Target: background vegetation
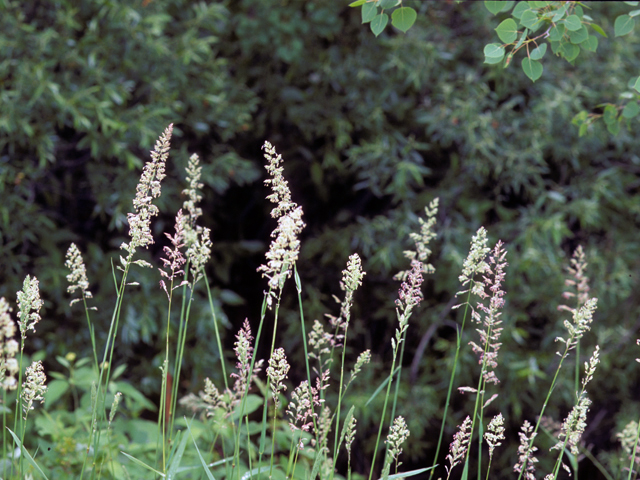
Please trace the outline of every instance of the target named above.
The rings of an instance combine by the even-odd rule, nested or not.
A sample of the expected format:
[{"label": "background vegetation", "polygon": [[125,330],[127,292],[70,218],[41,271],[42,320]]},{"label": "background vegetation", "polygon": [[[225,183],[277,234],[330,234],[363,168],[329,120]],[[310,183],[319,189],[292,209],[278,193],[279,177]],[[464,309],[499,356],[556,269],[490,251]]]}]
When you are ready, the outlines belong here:
[{"label": "background vegetation", "polygon": [[[544,75],[534,84],[519,70],[484,64],[483,46],[495,40],[496,18],[479,2],[414,2],[418,20],[406,35],[388,27],[377,39],[360,20],[360,12],[339,1],[280,1],[244,0],[196,3],[182,0],[57,2],[3,0],[0,5],[0,293],[13,301],[26,273],[38,276],[45,301],[43,320],[27,348],[45,358],[45,371],[62,370],[54,356],[91,355],[83,314],[67,307],[64,256],[70,242],[77,242],[84,254],[98,310],[94,316],[98,337],[107,330],[114,295],[110,260],[128,233],[126,217],[143,162],[158,135],[169,123],[175,124],[171,161],[160,202],[161,216],[153,225],[156,239],[173,224],[173,214],[182,203],[183,173],[189,153],[197,152],[203,160],[203,224],[212,228],[213,260],[209,266],[218,316],[226,326],[226,351],[231,352],[235,334],[245,317],[255,325],[265,284],[257,273],[274,225],[268,215],[260,146],[267,138],[285,158],[288,180],[307,222],[298,267],[303,284],[307,320],[335,312],[340,275],[349,253],[358,252],[367,275],[355,298],[349,355],[371,347],[374,359],[349,401],[361,406],[386,370],[395,323],[396,272],[408,268],[401,252],[412,245],[407,234],[418,229],[417,218],[436,195],[440,200],[432,262],[437,270],[424,284],[425,299],[410,326],[398,414],[405,416],[412,434],[403,459],[407,469],[431,462],[445,398],[458,315],[450,309],[471,235],[484,224],[493,242],[503,239],[509,252],[500,368],[501,394],[492,406],[509,420],[511,439],[528,413],[537,412],[555,367],[555,337],[561,334],[564,268],[577,245],[585,247],[593,296],[600,298],[595,324],[582,352],[600,344],[602,364],[591,386],[592,406],[585,441],[592,454],[609,466],[622,457],[614,434],[637,415],[639,385],[633,345],[640,326],[638,284],[640,265],[640,159],[634,121],[614,136],[601,124],[593,124],[582,137],[570,121],[582,110],[598,113],[598,104],[617,101],[638,68],[638,32],[614,40],[613,20],[630,9],[618,2],[588,4],[610,38],[601,38],[597,53],[583,52],[571,66],[561,58],[546,58]],[[166,294],[159,288],[156,270],[131,272],[141,287],[127,291],[117,362],[127,366],[122,377],[157,403]],[[181,387],[183,393],[200,390],[205,376],[221,381],[206,298],[194,302]],[[291,357],[302,360],[298,313],[291,284],[281,312],[282,345]],[[358,448],[368,452],[375,442],[375,407],[362,411]],[[571,388],[560,388],[547,414],[560,421],[574,402]],[[468,413],[467,399],[455,395],[445,440]],[[494,471],[506,477],[516,457],[516,442],[506,442],[503,460],[494,459]],[[476,369],[461,368],[460,385],[474,384]],[[149,404],[129,405],[129,416],[146,418]],[[367,472],[368,454],[353,458],[355,471]],[[304,379],[304,371],[293,362],[291,383]],[[157,263],[163,246],[156,243],[147,255]],[[464,368],[477,364],[468,350],[460,359]],[[45,405],[48,410],[66,409],[63,399]],[[574,383],[569,373],[561,382]]]}]

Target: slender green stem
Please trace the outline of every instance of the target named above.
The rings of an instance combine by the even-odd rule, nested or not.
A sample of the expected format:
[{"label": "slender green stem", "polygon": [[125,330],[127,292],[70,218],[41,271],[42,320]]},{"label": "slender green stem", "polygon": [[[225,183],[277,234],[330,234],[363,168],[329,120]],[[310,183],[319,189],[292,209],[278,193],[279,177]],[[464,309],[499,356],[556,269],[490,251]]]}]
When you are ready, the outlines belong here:
[{"label": "slender green stem", "polygon": [[[80,478],[82,478],[87,465],[88,457],[92,446],[94,450],[94,461],[92,471],[92,479],[96,476],[95,461],[98,455],[98,450],[100,435],[100,430],[97,426],[97,419],[103,382],[108,386],[110,375],[111,361],[113,357],[113,348],[109,348],[110,344],[113,345],[115,341],[126,281],[132,258],[130,254],[124,266],[123,275],[120,284],[116,291],[117,292],[116,303],[112,316],[106,342],[97,386],[96,387],[96,395],[92,407],[92,415],[88,442]],[[105,417],[104,405],[105,399],[102,399],[101,417]]]},{"label": "slender green stem", "polygon": [[471,294],[471,289],[469,289],[467,300],[465,304],[465,308],[461,328],[457,331],[456,344],[456,350],[448,388],[444,411],[443,414],[440,431],[435,455],[429,478],[431,480],[433,477],[443,439],[444,430],[446,422],[448,410],[450,403],[452,391],[457,369],[461,347],[461,340],[464,329],[470,302]]},{"label": "slender green stem", "polygon": [[214,327],[219,354],[221,367],[225,385],[225,388],[228,389],[228,383],[225,364],[224,356],[222,348],[220,335],[218,327],[218,322],[213,303],[212,295],[208,279],[205,272],[203,271],[205,283],[207,290],[209,304],[211,313],[213,320]]},{"label": "slender green stem", "polygon": [[391,385],[393,382],[393,373],[394,373],[397,354],[397,346],[395,347],[393,358],[387,388],[384,401],[382,414],[380,419],[379,426],[376,443],[370,469],[369,480],[372,480],[373,472],[375,467],[375,463],[383,426],[389,397]]}]

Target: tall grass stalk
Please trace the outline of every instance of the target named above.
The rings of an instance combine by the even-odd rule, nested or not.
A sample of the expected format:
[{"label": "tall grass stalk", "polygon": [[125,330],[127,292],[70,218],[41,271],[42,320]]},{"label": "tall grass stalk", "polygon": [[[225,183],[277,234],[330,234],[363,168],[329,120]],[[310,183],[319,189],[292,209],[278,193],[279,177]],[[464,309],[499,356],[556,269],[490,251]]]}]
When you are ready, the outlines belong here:
[{"label": "tall grass stalk", "polygon": [[96,476],[95,459],[98,458],[101,430],[98,426],[98,418],[101,422],[106,419],[105,403],[106,395],[102,391],[109,383],[120,314],[129,270],[133,263],[143,267],[152,266],[143,260],[134,260],[134,256],[138,248],[145,248],[154,242],[150,228],[151,217],[156,216],[160,210],[152,203],[153,199],[159,197],[161,192],[161,181],[166,176],[164,172],[173,128],[171,123],[158,140],[151,154],[152,159],[144,167],[133,204],[135,213],[128,213],[131,241],[121,245],[121,249],[128,252],[126,259],[120,256],[121,266],[117,268],[123,272],[119,287],[114,272],[114,281],[117,293],[116,303],[112,316],[106,341],[95,398],[93,402],[89,437],[81,474],[81,479],[85,471],[90,451],[93,447],[94,461],[92,471],[92,479]]},{"label": "tall grass stalk", "polygon": [[[481,369],[476,390],[466,387],[468,391],[472,391],[476,394],[469,437],[473,438],[474,429],[477,421],[480,429],[478,440],[479,449],[478,454],[477,474],[480,479],[481,469],[484,409],[497,395],[493,396],[485,402],[486,387],[487,383],[497,384],[499,381],[494,371],[497,366],[497,354],[501,345],[499,341],[502,330],[500,317],[502,308],[504,304],[502,285],[505,276],[504,269],[508,264],[504,261],[506,254],[502,242],[498,241],[489,259],[483,278],[484,286],[488,286],[492,294],[487,307],[481,300],[477,306],[478,310],[474,310],[472,317],[476,322],[481,324],[483,328],[476,329],[480,335],[480,345],[470,341],[473,351],[480,357]],[[468,470],[470,449],[466,450],[465,469]],[[489,296],[484,290],[478,290],[478,294],[482,300]],[[480,315],[480,311],[484,312],[484,318]]]},{"label": "tall grass stalk", "polygon": [[470,251],[463,264],[463,269],[459,279],[463,287],[469,285],[468,289],[456,293],[456,297],[467,293],[467,298],[466,302],[453,306],[452,310],[465,306],[461,327],[456,332],[456,348],[445,404],[436,451],[430,475],[430,480],[433,477],[441,446],[454,382],[460,355],[462,338],[469,308],[474,312],[473,308],[470,303],[472,293],[478,295],[484,294],[484,282],[474,280],[478,274],[483,274],[488,267],[485,259],[490,250],[487,246],[487,233],[485,227],[480,227],[476,233],[472,238]]},{"label": "tall grass stalk", "polygon": [[557,352],[560,356],[560,360],[541,410],[532,435],[528,444],[527,457],[524,461],[516,465],[519,472],[518,480],[519,480],[526,470],[528,461],[528,456],[532,451],[534,439],[545,411],[556,385],[560,371],[564,361],[580,339],[590,328],[597,305],[597,298],[591,298],[579,309],[573,309],[573,323],[565,320],[564,324],[569,335],[566,340],[562,337],[557,337],[556,341],[563,343],[565,346],[563,353]]}]

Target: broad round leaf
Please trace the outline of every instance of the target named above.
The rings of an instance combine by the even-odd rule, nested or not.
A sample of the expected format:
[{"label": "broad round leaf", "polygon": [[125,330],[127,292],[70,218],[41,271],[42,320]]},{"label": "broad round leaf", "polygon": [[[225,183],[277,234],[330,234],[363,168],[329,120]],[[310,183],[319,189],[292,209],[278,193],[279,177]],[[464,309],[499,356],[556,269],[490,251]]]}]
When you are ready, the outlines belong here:
[{"label": "broad round leaf", "polygon": [[530,58],[533,60],[539,60],[543,57],[546,52],[547,48],[547,44],[546,43],[539,46],[533,50],[531,51]]},{"label": "broad round leaf", "polygon": [[384,13],[375,16],[371,22],[370,26],[372,31],[376,37],[383,31],[386,26],[388,22],[388,15]]},{"label": "broad round leaf", "polygon": [[616,18],[614,25],[615,36],[622,36],[630,33],[633,29],[635,25],[635,21],[628,15],[621,15]]},{"label": "broad round leaf", "polygon": [[495,58],[502,58],[505,53],[505,48],[501,45],[496,43],[492,43],[485,46],[483,52],[486,57]]},{"label": "broad round leaf", "polygon": [[520,24],[528,28],[534,28],[539,20],[537,13],[532,10],[525,10],[522,14],[520,20]]},{"label": "broad round leaf", "polygon": [[362,18],[362,23],[364,24],[369,22],[373,20],[375,17],[377,13],[377,7],[372,3],[367,3],[362,6],[361,14]]},{"label": "broad round leaf", "polygon": [[503,43],[513,43],[517,38],[517,23],[512,19],[510,18],[505,20],[498,25],[495,30],[498,36]]},{"label": "broad round leaf", "polygon": [[501,62],[504,57],[489,57],[485,56],[485,60],[484,63],[487,64],[496,64]]},{"label": "broad round leaf", "polygon": [[617,120],[617,114],[618,114],[616,106],[610,104],[605,107],[605,108],[603,116],[603,121],[608,125],[616,122]]},{"label": "broad round leaf", "polygon": [[575,31],[579,30],[582,26],[582,23],[577,15],[570,15],[564,20],[564,24],[569,31]]},{"label": "broad round leaf", "polygon": [[579,30],[570,32],[569,35],[570,42],[574,44],[579,44],[587,40],[589,36],[587,28],[583,25]]},{"label": "broad round leaf", "polygon": [[561,24],[557,24],[557,25],[551,28],[549,32],[549,40],[552,41],[559,41],[562,39],[565,32],[565,26]]},{"label": "broad round leaf", "polygon": [[640,15],[640,10],[634,10],[630,12],[629,13],[628,15],[631,17],[634,17]]},{"label": "broad round leaf", "polygon": [[592,35],[590,36],[589,36],[587,40],[581,44],[582,48],[583,48],[588,51],[594,52],[597,50],[598,44],[598,38]]},{"label": "broad round leaf", "polygon": [[566,13],[567,7],[565,3],[561,8],[549,13],[553,13],[552,21],[554,22],[558,22],[559,21],[563,18]]},{"label": "broad round leaf", "polygon": [[407,7],[403,7],[395,10],[392,14],[392,25],[405,33],[408,31],[415,22],[417,17],[417,13],[413,8]]},{"label": "broad round leaf", "polygon": [[526,1],[522,1],[517,4],[513,10],[512,15],[515,18],[520,19],[524,11],[529,10],[530,8]]},{"label": "broad round leaf", "polygon": [[633,87],[636,91],[640,92],[640,75],[636,80]]},{"label": "broad round leaf", "polygon": [[616,136],[620,131],[620,122],[617,121],[612,123],[607,124],[607,129],[612,135]]},{"label": "broad round leaf", "polygon": [[377,6],[383,9],[387,9],[392,8],[400,3],[400,1],[398,0],[379,0],[377,4]]},{"label": "broad round leaf", "polygon": [[498,13],[503,9],[504,5],[505,2],[501,1],[489,1],[485,0],[484,4],[487,9],[488,10],[494,15]]},{"label": "broad round leaf", "polygon": [[522,67],[525,74],[534,82],[541,77],[543,71],[543,67],[541,63],[537,61],[533,60],[529,58],[524,58],[522,62]]},{"label": "broad round leaf", "polygon": [[559,52],[568,62],[572,62],[579,55],[580,49],[577,45],[565,41],[561,43]]},{"label": "broad round leaf", "polygon": [[639,112],[640,114],[640,107],[639,107],[637,102],[635,101],[630,101],[624,108],[622,112],[622,116],[625,118],[629,119],[633,118],[638,115]]}]

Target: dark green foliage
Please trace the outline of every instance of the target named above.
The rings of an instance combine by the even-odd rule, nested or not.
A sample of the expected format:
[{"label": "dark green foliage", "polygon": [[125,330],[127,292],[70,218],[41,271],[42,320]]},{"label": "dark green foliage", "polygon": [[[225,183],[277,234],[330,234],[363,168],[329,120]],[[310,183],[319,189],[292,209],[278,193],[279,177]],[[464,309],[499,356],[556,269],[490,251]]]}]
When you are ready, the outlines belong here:
[{"label": "dark green foliage", "polygon": [[[395,324],[396,272],[408,268],[401,251],[412,247],[407,235],[418,228],[417,217],[434,197],[442,199],[433,258],[436,273],[425,280],[425,299],[409,327],[398,413],[406,416],[412,435],[406,449],[405,468],[430,465],[445,397],[458,318],[446,306],[460,286],[457,278],[472,234],[484,224],[493,243],[502,238],[508,249],[503,344],[499,360],[500,396],[491,407],[503,412],[512,430],[494,469],[506,477],[516,459],[516,429],[542,402],[556,361],[554,337],[562,334],[564,268],[577,244],[586,249],[593,295],[600,299],[593,332],[585,337],[581,361],[600,343],[602,363],[591,386],[592,417],[601,419],[586,440],[602,458],[617,448],[614,432],[637,413],[635,346],[640,308],[638,299],[640,188],[638,141],[621,109],[597,106],[616,102],[637,70],[637,30],[622,39],[600,37],[597,52],[581,52],[572,64],[544,55],[544,72],[534,85],[520,69],[503,70],[486,62],[485,45],[495,42],[497,21],[481,2],[425,2],[407,35],[388,28],[376,39],[361,23],[361,13],[338,2],[240,0],[211,4],[156,0],[147,3],[115,2],[8,2],[0,5],[0,263],[3,272],[0,293],[12,301],[25,273],[37,274],[48,303],[32,347],[63,355],[70,350],[89,353],[81,311],[65,307],[64,252],[72,240],[81,245],[96,298],[99,335],[108,323],[114,290],[110,262],[127,233],[126,221],[140,168],[158,134],[172,121],[177,128],[154,234],[158,243],[145,258],[157,265],[162,231],[170,231],[180,203],[187,154],[196,151],[204,157],[204,224],[213,229],[214,251],[209,271],[220,316],[236,330],[245,316],[255,323],[266,282],[256,273],[275,222],[267,216],[260,145],[267,138],[285,158],[285,174],[307,222],[299,265],[309,321],[340,309],[330,297],[339,294],[338,280],[350,253],[359,252],[367,275],[355,301],[348,354],[353,360],[363,348],[372,348],[374,361],[344,402],[357,405],[361,429],[357,446],[366,452],[354,467],[364,473],[380,403],[361,408],[384,374]],[[156,270],[135,271],[130,279],[142,285],[126,293],[118,362],[129,362],[128,378],[148,395],[159,390],[158,360],[166,303]],[[204,375],[219,377],[207,302],[200,297],[193,303],[184,378],[186,390],[199,391]],[[282,345],[293,358],[302,359],[298,318],[292,283],[285,287]],[[548,414],[561,421],[573,403],[573,376],[566,369]],[[470,408],[468,398],[456,395],[445,436],[447,442]],[[475,385],[477,358],[464,348],[458,385]],[[410,365],[420,339],[437,322],[413,383],[408,383]],[[575,128],[570,122],[581,111],[604,116],[604,123]],[[592,5],[605,31],[614,31],[604,3]],[[290,374],[293,383],[305,377],[302,369]],[[468,327],[462,345],[477,337]],[[606,129],[612,124],[620,130],[615,138]]]}]

